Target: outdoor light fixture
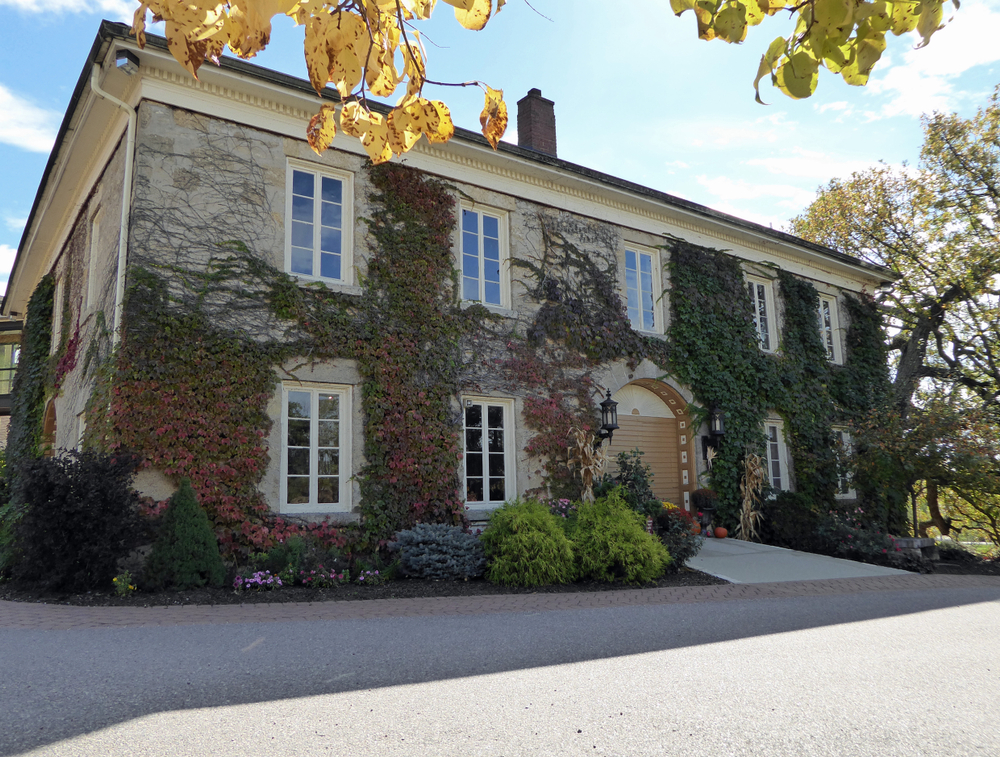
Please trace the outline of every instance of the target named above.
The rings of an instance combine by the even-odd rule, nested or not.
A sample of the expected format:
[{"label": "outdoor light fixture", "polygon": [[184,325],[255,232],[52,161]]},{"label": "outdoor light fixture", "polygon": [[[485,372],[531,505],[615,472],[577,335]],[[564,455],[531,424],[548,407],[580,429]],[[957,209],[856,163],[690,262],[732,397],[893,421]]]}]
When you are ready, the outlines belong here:
[{"label": "outdoor light fixture", "polygon": [[712,436],[721,436],[725,434],[724,421],[724,412],[717,408],[713,407],[710,412],[709,419],[709,431]]},{"label": "outdoor light fixture", "polygon": [[116,63],[118,70],[130,76],[138,72],[140,61],[137,55],[128,50],[120,49],[116,51]]},{"label": "outdoor light fixture", "polygon": [[618,403],[612,399],[610,389],[607,389],[607,396],[605,400],[600,403],[602,415],[602,424],[595,442],[595,446],[600,446],[602,442],[606,439],[610,442],[613,436],[613,432],[619,428],[617,421],[617,409]]}]

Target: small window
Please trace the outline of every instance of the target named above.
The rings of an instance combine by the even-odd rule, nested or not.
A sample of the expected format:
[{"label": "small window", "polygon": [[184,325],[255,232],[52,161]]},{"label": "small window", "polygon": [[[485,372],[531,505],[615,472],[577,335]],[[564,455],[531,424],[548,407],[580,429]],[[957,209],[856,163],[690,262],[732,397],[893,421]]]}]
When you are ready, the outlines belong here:
[{"label": "small window", "polygon": [[819,301],[819,322],[821,338],[826,350],[828,360],[835,363],[842,362],[840,355],[839,332],[836,297],[820,296]]},{"label": "small window", "polygon": [[628,316],[633,329],[652,332],[658,332],[662,330],[658,304],[660,273],[657,253],[634,248],[625,248],[625,284]]},{"label": "small window", "polygon": [[513,403],[508,400],[486,399],[464,399],[464,433],[465,493],[466,503],[497,506],[514,496],[513,435]]},{"label": "small window", "polygon": [[52,327],[52,332],[50,350],[51,354],[55,354],[59,350],[62,334],[62,326],[64,306],[64,281],[63,277],[58,277],[56,283],[53,300]]},{"label": "small window", "polygon": [[855,499],[857,495],[853,487],[853,478],[849,461],[853,453],[852,441],[849,433],[846,429],[834,428],[833,432],[838,458],[838,479],[835,497],[839,499]]},{"label": "small window", "polygon": [[774,352],[776,348],[776,333],[774,319],[774,311],[771,293],[771,283],[762,279],[748,278],[747,281],[755,328],[761,349],[767,352]]},{"label": "small window", "polygon": [[97,269],[99,258],[99,244],[102,216],[102,212],[99,208],[92,216],[90,221],[88,254],[86,268],[86,297],[83,310],[87,311],[96,304],[97,294],[97,285],[98,273]]},{"label": "small window", "polygon": [[461,207],[461,250],[462,300],[500,307],[509,307],[509,284],[507,264],[507,215],[500,211]]},{"label": "small window", "polygon": [[284,443],[282,447],[282,513],[342,512],[350,510],[350,387],[328,385],[320,387],[296,386],[283,388],[283,419]]},{"label": "small window", "polygon": [[767,421],[765,425],[765,434],[767,438],[767,448],[766,461],[768,469],[768,482],[774,491],[782,491],[790,489],[787,459],[787,451],[783,431],[783,424],[779,421]]},{"label": "small window", "polygon": [[290,163],[288,167],[286,201],[286,271],[299,278],[345,284],[351,284],[353,263],[352,258],[353,181],[350,174],[329,169],[318,169],[307,164]]}]

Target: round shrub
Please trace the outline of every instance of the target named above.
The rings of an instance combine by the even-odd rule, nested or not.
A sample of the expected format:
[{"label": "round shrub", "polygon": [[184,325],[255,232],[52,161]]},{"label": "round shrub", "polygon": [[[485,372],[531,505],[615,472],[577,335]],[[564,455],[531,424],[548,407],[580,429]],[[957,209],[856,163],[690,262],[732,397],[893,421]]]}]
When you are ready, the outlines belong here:
[{"label": "round shrub", "polygon": [[571,582],[575,576],[575,569],[573,548],[557,518],[541,503],[531,500],[510,502],[493,512],[481,539],[489,565],[486,574],[487,579],[498,584],[514,586],[533,586]]},{"label": "round shrub", "polygon": [[145,569],[146,584],[153,588],[189,589],[209,585],[217,587],[222,585],[225,575],[225,570],[219,550],[218,541],[206,514],[198,503],[189,479],[184,479],[180,487],[171,498],[162,520],[159,536],[154,545]]},{"label": "round shrub", "polygon": [[657,523],[660,541],[664,544],[671,558],[671,563],[668,569],[672,572],[676,572],[691,558],[697,554],[704,542],[704,537],[699,534],[695,534],[692,529],[695,523],[693,516],[688,512],[680,508],[674,507],[662,507],[657,516]]},{"label": "round shrub", "polygon": [[660,577],[671,562],[671,557],[666,548],[652,535],[645,531],[645,517],[635,512],[624,499],[621,488],[617,488],[596,502],[580,504],[574,538],[574,544],[580,576],[606,581],[620,580],[629,583],[644,583]]},{"label": "round shrub", "polygon": [[463,579],[479,577],[484,573],[486,562],[483,546],[477,538],[458,527],[445,524],[424,524],[397,533],[395,541],[400,553],[400,568],[405,574],[419,578],[438,579]]}]

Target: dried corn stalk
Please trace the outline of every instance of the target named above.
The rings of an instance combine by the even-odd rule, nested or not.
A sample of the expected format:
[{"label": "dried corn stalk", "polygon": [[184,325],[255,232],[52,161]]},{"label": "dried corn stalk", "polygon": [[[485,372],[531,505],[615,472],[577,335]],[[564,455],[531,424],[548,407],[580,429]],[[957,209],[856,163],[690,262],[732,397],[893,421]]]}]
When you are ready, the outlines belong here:
[{"label": "dried corn stalk", "polygon": [[740,484],[740,493],[742,501],[741,515],[737,533],[738,538],[747,541],[759,541],[759,529],[762,518],[762,513],[760,509],[761,496],[766,476],[766,470],[763,460],[759,455],[751,453],[746,456],[743,461],[743,474]]},{"label": "dried corn stalk", "polygon": [[606,466],[606,456],[603,445],[595,445],[595,437],[593,433],[588,433],[577,427],[572,427],[569,434],[571,443],[568,449],[569,453],[568,467],[572,470],[576,467],[580,469],[583,485],[583,491],[581,497],[583,502],[594,502],[593,484],[595,477]]}]

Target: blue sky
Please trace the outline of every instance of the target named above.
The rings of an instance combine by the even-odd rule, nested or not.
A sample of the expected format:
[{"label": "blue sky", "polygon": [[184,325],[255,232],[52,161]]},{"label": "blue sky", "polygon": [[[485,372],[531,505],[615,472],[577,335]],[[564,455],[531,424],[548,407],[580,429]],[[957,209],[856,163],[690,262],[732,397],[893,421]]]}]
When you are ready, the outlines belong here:
[{"label": "blue sky", "polygon": [[[892,38],[867,88],[850,88],[838,77],[821,70],[817,95],[795,102],[765,84],[761,93],[768,106],[754,103],[752,83],[761,54],[773,37],[789,32],[788,22],[778,16],[750,31],[743,45],[698,41],[692,14],[674,18],[667,0],[530,0],[511,0],[482,32],[463,31],[443,2],[424,30],[430,78],[445,81],[481,80],[504,90],[510,109],[533,86],[555,102],[559,157],[779,229],[808,205],[819,185],[881,161],[894,165],[919,161],[922,113],[939,110],[969,115],[985,102],[1000,80],[1000,47],[994,39],[1000,24],[1000,0],[968,0],[927,48],[916,50],[914,37]],[[102,18],[129,22],[137,3],[124,0],[0,0],[4,44],[0,48],[0,283],[4,288],[53,140]],[[271,46],[252,62],[305,78],[301,28],[282,18],[275,26]],[[424,94],[447,101],[459,126],[476,129],[483,98],[479,89],[428,88]],[[514,118],[506,138],[516,140]],[[162,23],[148,29],[162,35]]]}]

